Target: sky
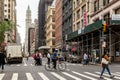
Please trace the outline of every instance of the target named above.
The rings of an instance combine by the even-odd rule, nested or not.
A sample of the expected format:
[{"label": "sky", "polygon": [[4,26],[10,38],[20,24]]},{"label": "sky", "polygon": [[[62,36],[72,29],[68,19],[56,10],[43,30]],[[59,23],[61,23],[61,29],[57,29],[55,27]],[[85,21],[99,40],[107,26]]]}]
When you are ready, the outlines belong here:
[{"label": "sky", "polygon": [[32,23],[36,17],[37,19],[38,13],[38,8],[39,0],[16,0],[16,4],[17,16],[17,27],[19,34],[20,32],[21,39],[21,43],[24,43],[25,37],[25,26],[26,28],[25,23],[26,15],[26,11],[28,7],[29,4],[31,11]]}]

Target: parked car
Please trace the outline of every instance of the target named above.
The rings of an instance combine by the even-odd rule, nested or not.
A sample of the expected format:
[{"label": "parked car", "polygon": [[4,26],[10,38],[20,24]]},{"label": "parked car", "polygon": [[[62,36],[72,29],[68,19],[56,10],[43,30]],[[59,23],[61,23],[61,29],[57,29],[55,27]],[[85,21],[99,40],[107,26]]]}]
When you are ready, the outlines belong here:
[{"label": "parked car", "polygon": [[75,63],[81,63],[82,59],[81,57],[77,55],[69,54],[68,58],[67,59],[68,62]]}]

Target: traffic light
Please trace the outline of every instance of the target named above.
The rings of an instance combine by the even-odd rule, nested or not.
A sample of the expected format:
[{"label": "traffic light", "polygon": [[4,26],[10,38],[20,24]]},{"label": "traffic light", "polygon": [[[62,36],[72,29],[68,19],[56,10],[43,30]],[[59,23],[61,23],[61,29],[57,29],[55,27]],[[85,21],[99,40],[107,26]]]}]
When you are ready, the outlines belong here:
[{"label": "traffic light", "polygon": [[105,33],[107,29],[107,25],[108,26],[106,22],[104,21],[102,25],[103,26],[103,30]]}]

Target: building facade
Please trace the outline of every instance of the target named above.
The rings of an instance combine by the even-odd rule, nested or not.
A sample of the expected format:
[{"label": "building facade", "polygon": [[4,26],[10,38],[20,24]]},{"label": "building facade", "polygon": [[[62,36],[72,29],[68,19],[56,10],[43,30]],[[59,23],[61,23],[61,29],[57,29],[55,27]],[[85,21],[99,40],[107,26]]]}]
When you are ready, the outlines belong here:
[{"label": "building facade", "polygon": [[28,50],[30,55],[34,53],[35,49],[35,28],[31,28],[33,27],[29,28],[28,35]]},{"label": "building facade", "polygon": [[55,7],[55,47],[59,49],[62,47],[62,0],[56,0]]},{"label": "building facade", "polygon": [[1,23],[4,19],[4,0],[0,0],[0,21]]},{"label": "building facade", "polygon": [[28,39],[29,33],[28,35],[29,29],[30,28],[32,24],[31,20],[32,22],[31,15],[31,11],[29,5],[26,12],[26,18],[25,22],[26,20],[26,25],[25,38],[25,54],[28,54],[29,53],[28,46],[29,46],[28,41],[29,37]]},{"label": "building facade", "polygon": [[[16,8],[15,10],[16,4],[16,0],[4,0],[4,19],[8,21],[11,21],[12,25],[13,23],[13,28],[12,32],[9,31],[10,38],[8,38],[9,36],[6,37],[7,41],[12,42],[16,42]],[[4,35],[6,35],[9,33],[7,32],[5,33],[8,33]],[[8,39],[9,39],[9,40],[8,41]],[[7,43],[7,42],[6,41],[6,43]]]},{"label": "building facade", "polygon": [[35,19],[34,22],[35,32],[34,36],[35,34],[35,49],[37,49],[38,37],[39,36],[38,33],[39,33],[38,26],[38,19]]},{"label": "building facade", "polygon": [[[68,34],[72,32],[72,0],[62,0],[62,38],[63,42],[62,40],[62,46],[67,46],[66,45],[66,41],[67,35]],[[64,44],[65,45],[63,45],[63,44]]]},{"label": "building facade", "polygon": [[[119,0],[85,0],[87,1],[82,1],[80,5],[82,6],[82,2],[83,4],[84,2],[83,6],[86,6],[85,7],[86,11],[85,15],[84,12],[80,13],[80,17],[81,15],[83,18],[83,20],[86,19],[86,21],[83,21],[78,27],[74,27],[78,24],[75,23],[77,22],[76,20],[73,24],[73,31],[72,33],[67,35],[67,41],[72,42],[76,42],[77,44],[76,48],[78,55],[82,55],[84,52],[88,53],[95,58],[99,57],[98,58],[100,59],[104,52],[104,50],[107,50],[110,56],[111,58],[112,56],[112,61],[120,61],[120,56],[119,51],[120,53],[119,44],[119,35],[120,23],[119,25],[120,19],[116,17],[119,17],[120,15],[120,6],[118,5],[120,2]],[[104,28],[103,24],[105,23],[107,24]],[[74,6],[75,2],[73,2],[73,10],[74,8]],[[82,28],[85,24],[86,26],[83,28]],[[79,18],[79,15],[77,15],[77,11],[76,14]],[[75,18],[74,15],[73,13],[73,18]],[[73,21],[77,19],[78,18],[74,19],[73,20]],[[76,0],[79,1],[81,0]],[[79,10],[78,11],[79,13]],[[79,19],[78,20],[79,22]],[[82,24],[84,25],[81,25]]]},{"label": "building facade", "polygon": [[37,48],[41,46],[46,45],[45,42],[46,38],[45,37],[45,27],[44,29],[45,23],[45,18],[46,12],[48,8],[48,6],[50,6],[51,5],[53,0],[40,0],[38,8],[38,36],[37,41],[38,39],[37,44]]},{"label": "building facade", "polygon": [[46,15],[46,23],[45,27],[46,37],[46,46],[48,46],[52,49],[50,49],[51,54],[55,48],[55,7],[53,6],[48,6],[48,9]]}]

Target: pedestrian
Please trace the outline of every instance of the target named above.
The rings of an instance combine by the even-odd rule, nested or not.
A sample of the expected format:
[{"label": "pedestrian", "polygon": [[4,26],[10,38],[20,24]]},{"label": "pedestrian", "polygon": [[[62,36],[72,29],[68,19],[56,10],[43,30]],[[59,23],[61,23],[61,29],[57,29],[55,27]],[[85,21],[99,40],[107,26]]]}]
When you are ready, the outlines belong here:
[{"label": "pedestrian", "polygon": [[47,52],[47,53],[48,65],[50,65],[50,59],[51,57],[49,52]]},{"label": "pedestrian", "polygon": [[42,53],[39,51],[40,63],[41,66],[42,64]]},{"label": "pedestrian", "polygon": [[2,69],[2,73],[4,71],[5,59],[6,57],[4,53],[4,50],[1,46],[0,48],[0,66]]},{"label": "pedestrian", "polygon": [[55,50],[52,55],[53,68],[56,69],[56,65],[57,57],[57,50]]},{"label": "pedestrian", "polygon": [[113,79],[114,75],[112,75],[109,68],[109,63],[108,65],[109,61],[109,57],[106,50],[105,49],[103,56],[102,57],[102,61],[101,62],[102,68],[100,76],[101,79],[104,79],[103,74],[105,70],[105,68],[110,76],[111,79],[112,77]]},{"label": "pedestrian", "polygon": [[83,56],[84,64],[87,65],[88,56],[85,52]]}]

